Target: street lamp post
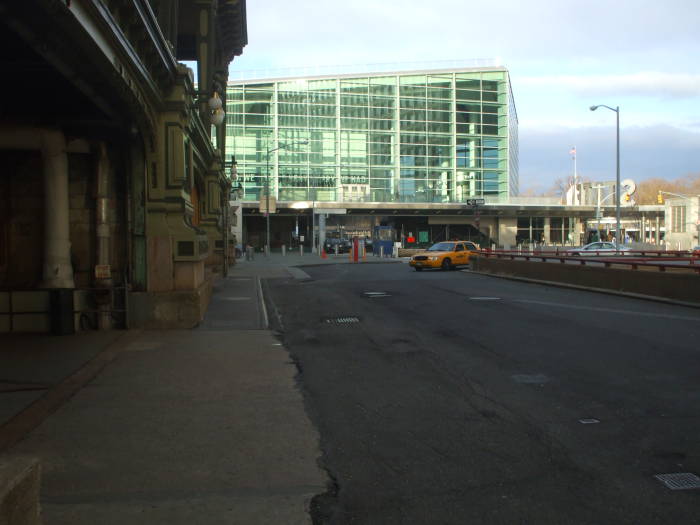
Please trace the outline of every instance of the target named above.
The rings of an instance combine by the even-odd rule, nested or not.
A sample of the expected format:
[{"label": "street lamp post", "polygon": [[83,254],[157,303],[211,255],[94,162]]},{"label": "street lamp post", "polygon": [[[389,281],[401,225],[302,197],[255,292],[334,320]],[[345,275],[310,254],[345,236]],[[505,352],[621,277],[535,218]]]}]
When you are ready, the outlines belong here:
[{"label": "street lamp post", "polygon": [[266,217],[266,236],[265,255],[269,257],[270,251],[270,198],[269,164],[270,154],[280,149],[285,149],[291,146],[299,144],[308,144],[308,140],[302,140],[286,144],[281,144],[274,148],[267,150],[266,161],[266,181],[265,185],[266,201],[265,215]]},{"label": "street lamp post", "polygon": [[594,111],[601,107],[606,108],[616,113],[616,187],[615,191],[616,199],[616,230],[615,243],[616,251],[619,251],[621,232],[621,224],[620,201],[621,197],[620,188],[621,185],[620,180],[620,150],[619,105],[614,108],[606,105],[595,105],[590,107],[590,111]]}]

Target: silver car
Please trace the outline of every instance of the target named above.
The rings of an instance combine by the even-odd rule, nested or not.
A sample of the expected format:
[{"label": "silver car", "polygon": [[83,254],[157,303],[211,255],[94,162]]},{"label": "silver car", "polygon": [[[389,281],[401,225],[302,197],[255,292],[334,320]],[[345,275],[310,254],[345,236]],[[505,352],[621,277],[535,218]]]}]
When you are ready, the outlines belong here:
[{"label": "silver car", "polygon": [[578,248],[567,250],[568,255],[580,256],[613,255],[619,251],[621,255],[627,255],[632,250],[628,247],[623,245],[619,245],[619,250],[616,250],[615,242],[604,242],[596,242],[590,243],[580,248]]}]

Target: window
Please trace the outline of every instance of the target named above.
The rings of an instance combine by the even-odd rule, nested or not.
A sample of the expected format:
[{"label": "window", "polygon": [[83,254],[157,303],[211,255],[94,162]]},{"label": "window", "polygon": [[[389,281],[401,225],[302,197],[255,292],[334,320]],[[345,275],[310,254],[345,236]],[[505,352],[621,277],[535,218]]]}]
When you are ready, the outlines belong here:
[{"label": "window", "polygon": [[672,233],[686,233],[686,206],[671,206],[672,218]]}]

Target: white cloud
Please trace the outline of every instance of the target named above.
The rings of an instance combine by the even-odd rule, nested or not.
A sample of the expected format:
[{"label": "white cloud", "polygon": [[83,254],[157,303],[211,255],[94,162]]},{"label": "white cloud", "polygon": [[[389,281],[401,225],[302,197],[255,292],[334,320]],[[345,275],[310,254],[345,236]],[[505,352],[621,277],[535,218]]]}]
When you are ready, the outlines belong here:
[{"label": "white cloud", "polygon": [[579,95],[592,96],[603,96],[614,95],[665,98],[689,98],[700,97],[700,74],[667,73],[655,72],[639,72],[639,73],[620,75],[584,75],[578,76],[570,75],[526,77],[517,78],[517,84],[524,87],[544,88],[549,90],[558,88],[571,91]]}]

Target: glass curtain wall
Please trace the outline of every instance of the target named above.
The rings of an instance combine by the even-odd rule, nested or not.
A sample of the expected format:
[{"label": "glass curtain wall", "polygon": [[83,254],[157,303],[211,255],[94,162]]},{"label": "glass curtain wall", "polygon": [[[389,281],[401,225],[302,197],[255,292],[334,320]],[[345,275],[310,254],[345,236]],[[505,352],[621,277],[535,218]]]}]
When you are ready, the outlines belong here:
[{"label": "glass curtain wall", "polygon": [[432,72],[391,75],[289,80],[229,85],[227,100],[227,160],[235,155],[245,200],[258,201],[268,185],[279,201],[378,202],[463,202],[468,198],[485,197],[492,201],[504,200],[517,193],[517,121],[507,71]]}]

